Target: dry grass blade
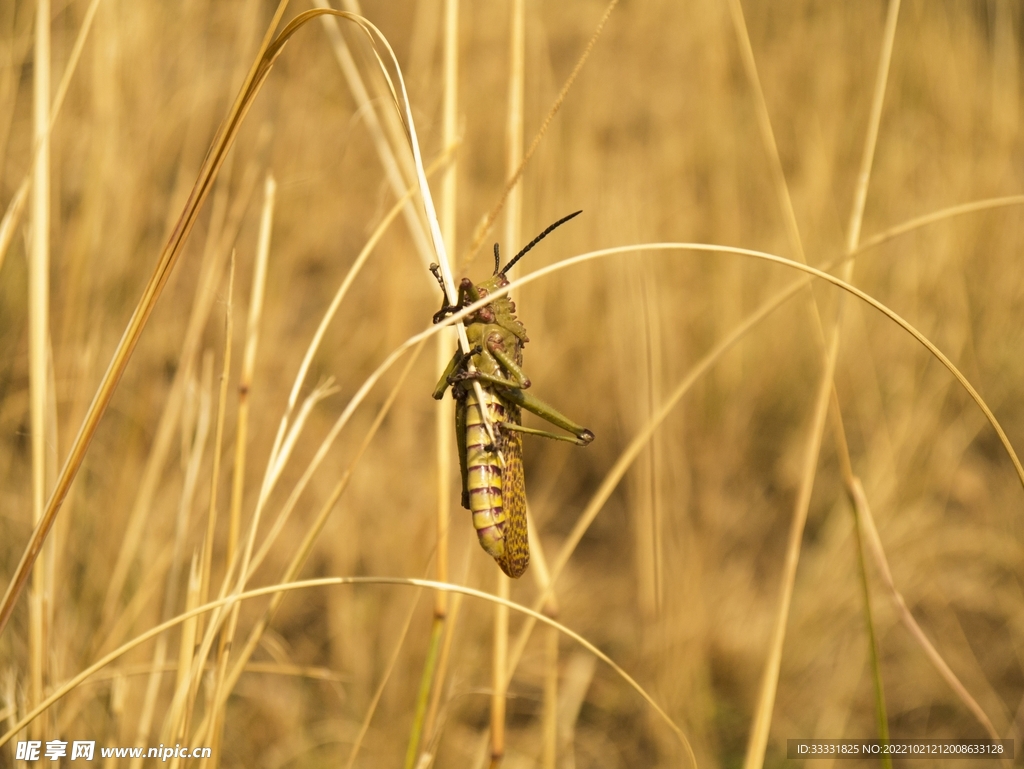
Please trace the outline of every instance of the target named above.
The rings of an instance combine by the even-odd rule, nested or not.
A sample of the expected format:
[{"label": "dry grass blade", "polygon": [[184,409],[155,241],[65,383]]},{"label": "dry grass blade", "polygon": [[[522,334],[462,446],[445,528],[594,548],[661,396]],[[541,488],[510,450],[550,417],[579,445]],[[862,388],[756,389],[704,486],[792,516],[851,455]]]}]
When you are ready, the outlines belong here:
[{"label": "dry grass blade", "polygon": [[1024,204],[1024,195],[1011,195],[985,199],[948,207],[917,217],[887,229],[863,241],[854,249],[854,253],[861,253],[917,229],[936,223],[967,214]]},{"label": "dry grass blade", "polygon": [[346,764],[344,769],[352,769],[379,703],[380,699],[397,663],[411,624],[418,601],[418,595],[412,600],[404,623],[379,683],[375,690],[350,751]]},{"label": "dry grass blade", "polygon": [[935,648],[909,610],[903,597],[895,585],[864,489],[859,479],[854,477],[851,487],[851,494],[858,511],[858,519],[863,530],[868,548],[882,577],[885,586],[901,620],[925,653],[931,663],[993,740],[1001,740],[1000,736],[983,710]]},{"label": "dry grass blade", "polygon": [[510,609],[555,628],[607,664],[621,678],[634,689],[672,731],[686,750],[692,766],[697,766],[687,738],[682,731],[647,692],[622,668],[587,639],[556,621],[528,608],[485,592],[459,585],[412,578],[382,577],[331,577],[267,586],[209,602],[150,629],[105,656],[57,688],[41,703],[28,713],[6,733],[0,736],[0,747],[6,744],[14,735],[69,692],[103,668],[126,653],[167,630],[201,614],[242,601],[282,592],[319,587],[346,585],[400,585],[453,592],[495,603],[503,603]]},{"label": "dry grass blade", "polygon": [[[33,158],[30,209],[29,302],[29,368],[31,456],[32,524],[37,528],[43,519],[48,482],[47,451],[47,404],[50,393],[49,363],[50,359],[50,154],[49,131],[50,71],[50,0],[39,0],[36,9],[33,86],[33,129],[36,151]],[[42,700],[45,683],[45,661],[49,655],[46,634],[48,611],[46,580],[47,563],[52,557],[41,558],[33,572],[29,604],[29,673],[31,702]]]},{"label": "dry grass blade", "polygon": [[[770,729],[792,596],[803,535],[816,475],[818,457],[828,409],[833,400],[835,368],[839,351],[839,332],[843,303],[841,298],[830,342],[824,355],[824,368],[819,385],[812,420],[812,429],[806,449],[803,469],[783,569],[780,604],[777,613],[744,763],[745,769],[758,769],[763,765]],[[847,236],[847,253],[852,253],[858,244],[893,48],[900,0],[891,0],[889,9],[859,172],[857,177]],[[759,79],[740,0],[730,0],[730,8],[740,45],[743,60],[757,100],[757,113],[762,136],[765,142],[790,241],[801,262],[806,262],[800,233]],[[854,262],[850,260],[844,264],[843,279],[851,283]],[[814,317],[824,339],[824,334],[818,306],[812,295]],[[884,704],[881,698],[881,679],[876,677],[876,693],[883,712]],[[871,649],[877,672],[877,648],[872,642]],[[869,604],[865,603],[868,626],[872,626]],[[887,737],[887,727],[881,718],[882,730],[879,737]],[[838,402],[833,406],[841,425]],[[841,460],[848,466],[851,462],[847,455]],[[886,756],[882,764],[890,765]]]},{"label": "dry grass blade", "polygon": [[443,640],[439,662],[430,704],[424,727],[424,742],[425,746],[421,751],[418,766],[429,766],[436,754],[437,744],[440,740],[441,730],[438,721],[452,646],[463,595],[457,594],[450,603],[449,612],[446,617],[445,635]]},{"label": "dry grass blade", "polygon": [[213,544],[218,520],[217,497],[219,486],[221,453],[223,442],[229,380],[230,382],[232,340],[233,336],[233,295],[236,259],[232,250],[226,299],[223,361],[218,399],[216,434],[214,442],[213,464],[207,527],[205,538],[201,566],[201,581],[200,602],[204,602],[208,599],[213,555]]},{"label": "dry grass blade", "polygon": [[0,269],[2,267],[5,257],[24,209],[27,200],[30,181],[27,176],[17,190],[8,205],[3,218],[0,222]]},{"label": "dry grass blade", "polygon": [[[433,621],[406,756],[406,766],[410,768],[418,762],[422,741],[431,739],[439,694],[443,683],[451,633],[448,625],[449,595],[439,590],[434,594]],[[454,403],[450,400],[444,400],[435,407],[435,479],[436,495],[435,518],[436,540],[435,575],[438,582],[449,582],[449,530],[451,483],[451,427],[454,415]],[[444,44],[443,142],[445,147],[452,147],[457,143],[458,120],[459,0],[445,0]],[[446,169],[442,179],[440,226],[443,241],[454,250],[456,239],[457,187],[456,164],[452,162]],[[442,377],[454,350],[450,335],[440,335],[436,341],[435,371]]]},{"label": "dry grass blade", "polygon": [[[282,582],[289,582],[297,578],[312,551],[313,547],[329,516],[350,482],[355,468],[386,417],[421,350],[422,344],[409,358],[407,363],[363,439],[348,467],[328,496],[282,575]],[[284,597],[282,593],[275,594],[266,610],[252,628],[231,670],[227,673],[221,686],[221,695],[224,699],[234,688],[241,675],[247,668],[250,659],[266,629],[270,624]],[[211,630],[198,657],[204,659],[212,642],[213,634]],[[205,722],[198,728],[195,743],[201,742],[209,724]],[[253,561],[258,566],[262,556],[262,550]],[[282,512],[282,519],[291,508],[286,507]]]},{"label": "dry grass blade", "polygon": [[648,243],[597,250],[561,261],[538,270],[494,291],[489,298],[468,306],[433,329],[411,338],[399,350],[404,349],[414,341],[430,335],[442,326],[455,322],[497,297],[505,295],[519,287],[559,270],[595,259],[614,255],[644,251],[683,250],[740,255],[786,266],[832,284],[868,304],[894,322],[915,339],[953,375],[978,406],[996,433],[1007,455],[1013,464],[1019,480],[1024,488],[1024,467],[1001,425],[985,401],[969,381],[943,352],[923,334],[889,307],[863,291],[837,277],[819,269],[775,255],[750,249],[699,243]]},{"label": "dry grass blade", "polygon": [[838,350],[834,344],[827,358],[812,412],[813,416],[804,453],[801,479],[788,536],[781,579],[780,598],[769,643],[769,650],[762,675],[758,698],[744,762],[745,769],[758,769],[763,765],[777,690],[782,657],[801,547],[824,429],[833,387],[832,382]]},{"label": "dry grass blade", "polygon": [[70,449],[44,513],[33,533],[0,604],[0,634],[5,628],[21,590],[24,585],[84,458],[96,429],[113,395],[164,286],[188,236],[251,103],[280,50],[280,45],[274,47],[273,56],[269,57],[272,34],[287,6],[287,0],[280,0],[255,61],[206,159],[183,211],[127,326]]},{"label": "dry grass blade", "polygon": [[[507,205],[505,216],[504,240],[506,249],[514,252],[521,239],[522,186],[517,183],[523,167],[523,125],[525,78],[525,4],[523,0],[514,0],[510,5],[509,32],[509,61],[505,135],[505,176],[515,181],[506,187],[505,198]],[[494,607],[491,662],[490,731],[490,767],[494,769],[500,765],[506,753],[505,727],[509,661],[508,656],[509,611],[505,605],[499,604]],[[493,576],[497,581],[495,592],[502,599],[509,599],[511,587],[509,579],[502,573],[496,571]],[[479,393],[477,403],[482,418],[487,412]]]},{"label": "dry grass blade", "polygon": [[[288,423],[315,356],[321,345],[327,330],[342,304],[356,278],[397,215],[405,209],[417,188],[409,187],[401,196],[379,222],[353,262],[325,312],[306,350],[290,392],[285,412],[282,418],[271,454],[272,459],[280,453],[280,447],[288,428]],[[450,144],[446,151],[427,168],[428,176],[451,160],[455,147]]]},{"label": "dry grass blade", "polygon": [[[291,389],[288,402],[271,451],[258,505],[262,505],[274,486],[312,408],[318,401],[335,391],[332,387],[319,387],[305,402],[294,424],[289,424],[293,408],[313,360],[324,338],[328,327],[335,316],[355,279],[394,219],[402,209],[414,190],[410,188],[405,194],[380,221],[354,261],[324,314],[308,346]],[[298,500],[298,496],[311,475],[307,473],[289,498],[253,560],[249,573],[257,568],[269,550]],[[427,172],[432,172],[441,166],[450,156],[446,153],[430,166]],[[239,485],[236,498],[239,511],[241,490]],[[329,446],[328,442],[323,448],[324,453]],[[399,379],[404,380],[405,372]],[[410,359],[415,360],[418,353]]]},{"label": "dry grass blade", "polygon": [[[246,338],[240,375],[238,430],[236,442],[234,482],[232,491],[231,528],[227,560],[231,561],[234,555],[242,501],[242,492],[247,444],[246,438],[248,421],[249,399],[255,369],[263,310],[277,186],[273,176],[268,174],[265,181],[263,202],[246,330]],[[253,546],[265,495],[261,492],[243,559],[242,574],[246,570]]]},{"label": "dry grass blade", "polygon": [[[329,15],[322,15],[321,20],[332,49],[356,102],[358,112],[365,116],[371,137],[387,179],[394,195],[400,198],[412,175],[411,169],[405,169],[401,162],[406,156],[395,153],[382,125],[375,101],[371,98],[342,34],[337,19]],[[425,266],[432,260],[429,238],[416,209],[407,201],[403,204],[402,212],[411,236]],[[312,0],[317,7],[324,10],[331,10],[326,0]],[[384,112],[385,121],[390,113]]]},{"label": "dry grass blade", "polygon": [[[60,112],[71,81],[76,71],[83,47],[91,29],[100,0],[91,0],[69,56],[62,79],[54,96],[45,119],[45,129],[37,133],[33,145],[33,167],[38,157],[48,143],[53,127]],[[2,267],[7,250],[23,211],[32,176],[30,171],[23,179],[11,201],[3,219],[0,223],[0,267]],[[49,98],[49,81],[47,76],[45,92],[40,83],[40,93]],[[46,6],[47,23],[44,27],[49,28],[49,10]],[[39,25],[40,31],[45,25]]]},{"label": "dry grass blade", "polygon": [[467,266],[484,241],[506,202],[507,197],[519,182],[526,167],[539,145],[551,122],[559,110],[592,51],[618,1],[610,0],[592,35],[551,107],[512,176],[506,181],[504,190],[495,205],[476,229],[464,261]]},{"label": "dry grass blade", "polygon": [[[199,284],[180,349],[179,358],[182,362],[177,369],[154,435],[123,536],[120,549],[107,586],[103,612],[104,617],[113,617],[138,551],[172,444],[184,395],[185,386],[192,372],[206,325],[213,308],[225,261],[229,258],[245,212],[258,180],[258,163],[250,162],[244,172],[233,200],[228,207],[227,178],[221,177],[218,191],[213,195],[211,217],[213,223],[208,234],[200,267]],[[222,227],[215,224],[223,220]]]},{"label": "dry grass blade", "polygon": [[740,0],[729,0],[728,6],[738,40],[742,62],[748,79],[751,85],[756,105],[755,113],[758,121],[759,130],[769,162],[773,183],[782,211],[788,239],[797,259],[802,263],[807,261],[793,206],[791,195],[784,172],[769,114]]},{"label": "dry grass blade", "polygon": [[[266,286],[266,278],[272,232],[277,186],[272,174],[267,174],[264,186],[264,195],[251,289],[244,350],[239,382],[235,456],[226,558],[228,567],[222,588],[222,595],[228,584],[232,569],[239,563],[239,591],[244,583],[245,573],[250,560],[265,498],[262,494],[256,506],[245,551],[239,562],[237,547],[241,521],[241,512],[248,441],[248,420],[252,379],[254,375]],[[219,686],[228,665],[228,652],[233,642],[240,606],[236,604],[232,608],[226,629],[222,630],[218,652],[216,680]],[[215,746],[219,749],[223,711],[217,709],[213,715],[215,726],[213,736]],[[218,690],[214,689],[213,700],[217,701]],[[179,689],[179,696],[185,695]]]}]

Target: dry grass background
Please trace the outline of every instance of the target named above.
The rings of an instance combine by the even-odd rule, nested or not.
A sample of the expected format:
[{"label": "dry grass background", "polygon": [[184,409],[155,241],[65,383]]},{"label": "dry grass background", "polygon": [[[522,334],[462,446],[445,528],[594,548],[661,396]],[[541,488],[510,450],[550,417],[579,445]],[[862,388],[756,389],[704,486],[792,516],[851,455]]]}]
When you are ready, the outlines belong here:
[{"label": "dry grass background", "polygon": [[[278,182],[264,304],[251,393],[243,523],[251,518],[275,432],[304,349],[356,254],[394,201],[367,130],[318,21],[287,47],[255,104],[118,389],[50,538],[43,683],[49,691],[114,647],[162,621],[166,579],[176,577],[173,615],[184,610],[190,557],[202,548],[210,492],[214,426],[209,427],[182,548],[173,548],[190,451],[204,409],[215,424],[231,251],[235,249],[232,368],[223,444],[211,594],[223,578],[242,354],[265,175]],[[824,359],[806,290],[768,317],[692,387],[602,509],[556,585],[560,621],[592,641],[633,675],[689,736],[701,766],[741,765],[779,601],[780,576]],[[69,444],[274,10],[263,0],[102,0],[52,137],[50,313],[54,426],[47,443],[51,479]],[[591,249],[653,241],[696,241],[754,248],[793,258],[727,2],[647,0],[618,6],[523,177],[523,240],[577,207],[585,213],[530,253],[524,272]],[[945,368],[878,311],[846,299],[835,384],[855,472],[862,479],[897,586],[928,636],[1004,737],[1024,732],[1023,521],[1020,484],[990,425]],[[615,256],[558,272],[515,293],[531,338],[525,361],[535,392],[596,432],[589,449],[527,439],[526,478],[540,541],[551,559],[610,467],[660,403],[715,343],[796,277],[792,270],[732,255],[673,251]],[[331,766],[345,760],[396,647],[401,646],[355,765],[396,766],[405,753],[431,622],[431,593],[407,587],[359,585],[308,589],[289,594],[227,704],[221,752],[223,766]],[[863,237],[945,206],[1021,192],[1020,7],[1010,1],[906,2],[901,9],[864,219]],[[822,265],[843,253],[885,21],[886,3],[744,2],[752,48],[808,262]],[[1011,206],[940,220],[862,254],[853,282],[901,314],[944,350],[986,398],[1016,446],[1022,443],[1021,208]],[[765,765],[784,765],[786,738],[875,736],[874,698],[851,512],[830,428],[825,431],[800,557]],[[421,354],[331,516],[301,576],[432,576],[434,566],[434,355]],[[390,350],[428,325],[439,295],[399,216],[357,279],[315,360],[303,395],[330,376],[338,390],[316,406],[264,514],[263,534],[350,397]],[[460,15],[457,256],[503,189],[509,17],[507,3],[464,3]],[[559,767],[682,766],[686,755],[671,731],[621,678],[565,637],[560,643]],[[32,532],[27,223],[18,229],[0,270],[0,556],[6,582]],[[873,564],[868,567],[890,726],[893,737],[980,737],[986,734],[903,627]],[[492,609],[469,597],[459,603],[439,717],[437,766],[474,766],[488,722]],[[155,652],[152,641],[133,650],[51,708],[33,727],[44,737],[133,743]],[[392,41],[406,76],[426,160],[442,154],[442,0],[362,3],[362,10]],[[6,207],[31,167],[34,2],[0,2],[0,201]],[[526,3],[525,137],[532,137],[595,28],[604,2]],[[395,381],[400,365],[369,396],[319,469],[251,585],[276,583]],[[540,754],[546,636],[537,630],[509,687],[506,767],[532,766]],[[179,370],[187,387],[169,453],[118,593],[108,597],[154,437]],[[27,593],[0,640],[4,732],[32,705]],[[451,580],[493,592],[497,574],[458,503],[452,476]],[[52,5],[52,80],[58,82],[89,3],[79,0]],[[194,356],[181,354],[204,263],[217,265],[214,301]],[[173,692],[174,670],[164,675],[147,744],[157,744]],[[812,293],[829,328],[839,291],[819,283]],[[511,587],[511,599],[530,606],[538,589],[531,573]],[[240,640],[265,607],[266,598],[247,602],[239,617]],[[168,633],[167,666],[176,668],[180,631]],[[344,28],[366,73],[371,69],[359,36]],[[475,279],[489,272],[486,252],[468,268]]]}]

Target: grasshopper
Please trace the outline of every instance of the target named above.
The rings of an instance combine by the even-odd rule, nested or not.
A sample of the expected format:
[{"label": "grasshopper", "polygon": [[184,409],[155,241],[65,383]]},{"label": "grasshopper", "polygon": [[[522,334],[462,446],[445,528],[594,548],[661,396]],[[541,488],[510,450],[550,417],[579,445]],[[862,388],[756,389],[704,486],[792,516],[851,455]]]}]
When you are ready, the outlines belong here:
[{"label": "grasshopper", "polygon": [[[456,352],[433,390],[433,398],[440,400],[450,386],[456,405],[456,431],[462,481],[462,506],[471,512],[481,546],[510,578],[520,578],[529,564],[525,485],[522,456],[522,434],[529,434],[586,445],[594,439],[594,433],[572,421],[547,404],[525,391],[532,385],[522,369],[522,347],[529,341],[523,324],[517,319],[515,303],[505,294],[463,319],[470,350]],[[443,306],[433,317],[434,324],[508,284],[506,275],[516,262],[554,229],[582,212],[578,211],[553,223],[501,268],[498,244],[494,244],[494,276],[476,286],[466,277],[460,282],[456,304],[450,303],[437,264],[429,266],[442,288]],[[571,436],[521,426],[521,409],[527,410],[569,432]],[[476,394],[473,382],[481,384],[482,403]]]}]

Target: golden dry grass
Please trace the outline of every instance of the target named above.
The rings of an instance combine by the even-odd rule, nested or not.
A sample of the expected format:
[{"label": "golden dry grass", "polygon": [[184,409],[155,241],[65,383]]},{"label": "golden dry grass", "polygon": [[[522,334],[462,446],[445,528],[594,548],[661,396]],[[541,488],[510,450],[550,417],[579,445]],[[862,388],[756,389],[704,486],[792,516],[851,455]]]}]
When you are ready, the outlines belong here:
[{"label": "golden dry grass", "polygon": [[[357,254],[396,200],[379,162],[366,109],[358,109],[320,21],[313,21],[286,48],[253,106],[97,432],[44,554],[42,654],[31,652],[28,588],[0,639],[0,714],[4,733],[34,706],[31,677],[38,670],[47,694],[114,648],[202,601],[189,564],[205,550],[226,318],[232,313],[231,365],[215,496],[219,513],[208,576],[211,600],[225,579],[243,361],[266,175],[277,180],[265,291],[248,403],[238,549],[243,551],[276,434],[306,347]],[[554,587],[559,619],[621,665],[687,734],[701,766],[742,765],[778,607],[783,564],[825,363],[816,310],[830,336],[841,291],[820,281],[773,312],[693,383],[596,515]],[[49,323],[53,389],[46,457],[49,488],[276,7],[256,0],[102,0],[50,140]],[[522,241],[501,243],[507,255],[561,214],[585,211],[529,254],[520,275],[590,249],[679,240],[745,247],[796,259],[727,2],[650,0],[618,6],[522,177]],[[949,372],[891,320],[850,296],[844,302],[835,385],[854,473],[862,482],[896,586],[926,635],[1002,737],[1024,735],[1023,521],[1021,483],[986,418]],[[800,275],[792,269],[726,253],[655,250],[592,260],[525,285],[514,297],[531,336],[525,363],[536,393],[597,433],[590,448],[526,439],[530,507],[549,563],[621,454],[705,354]],[[375,705],[355,766],[397,766],[404,759],[431,629],[432,592],[411,587],[360,584],[308,588],[288,593],[226,704],[219,761],[226,767],[334,766],[346,761],[368,712]],[[1024,192],[1020,114],[1021,10],[1008,0],[970,3],[902,3],[860,238],[952,205]],[[886,3],[743,3],[759,79],[807,262],[822,267],[843,254],[881,49]],[[954,362],[987,401],[1015,447],[1024,444],[1024,414],[1015,405],[1023,376],[1020,202],[924,225],[857,256],[852,282],[911,322]],[[788,737],[872,737],[878,732],[852,511],[831,426],[825,425],[789,615],[764,765],[782,766]],[[435,354],[418,355],[377,433],[364,451],[299,577],[433,577],[435,566]],[[297,403],[324,386],[262,511],[255,553],[345,405],[390,351],[429,325],[439,292],[400,214],[385,232],[328,329]],[[503,193],[510,4],[464,2],[460,15],[456,244],[448,244],[459,277],[474,229]],[[671,729],[620,676],[564,635],[558,640],[558,767],[681,766],[687,754]],[[7,583],[32,532],[33,508],[29,317],[30,214],[25,213],[0,261],[0,568]],[[56,703],[30,727],[45,739],[95,739],[99,745],[159,744],[171,714],[183,635],[179,627],[117,659]],[[868,575],[892,737],[985,737],[985,730],[907,630],[869,553]],[[484,600],[450,599],[450,644],[434,734],[438,766],[476,766],[487,757],[493,612]],[[426,164],[443,155],[443,0],[362,3],[362,11],[392,42],[406,78]],[[0,205],[15,201],[32,166],[34,2],[0,2]],[[528,146],[604,12],[606,2],[526,3],[524,134]],[[401,374],[406,356],[371,390],[320,465],[247,587],[277,584]],[[552,636],[537,628],[508,687],[505,767],[540,765]],[[495,593],[497,568],[478,545],[451,473],[450,580]],[[59,84],[90,3],[81,0],[52,7],[51,80]],[[215,641],[186,734],[199,729],[217,682]],[[138,498],[163,419],[166,450],[149,501]],[[269,598],[242,604],[232,651],[237,654]],[[364,37],[343,26],[364,77],[379,85]],[[529,607],[537,600],[537,560],[509,597]],[[489,247],[467,269],[474,279],[489,273]],[[395,108],[378,88],[374,106],[381,120]],[[13,765],[13,742],[0,749],[0,765]],[[510,647],[525,619],[512,611]],[[232,301],[228,297],[231,251],[236,253]],[[194,343],[186,331],[199,307]]]}]

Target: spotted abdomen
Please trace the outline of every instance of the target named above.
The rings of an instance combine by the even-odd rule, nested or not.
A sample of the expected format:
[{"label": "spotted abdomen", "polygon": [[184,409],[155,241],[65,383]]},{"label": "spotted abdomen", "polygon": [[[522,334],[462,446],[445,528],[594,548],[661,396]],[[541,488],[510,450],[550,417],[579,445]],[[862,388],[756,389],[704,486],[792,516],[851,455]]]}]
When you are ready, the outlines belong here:
[{"label": "spotted abdomen", "polygon": [[509,577],[518,578],[527,568],[529,561],[520,433],[502,429],[504,423],[519,424],[519,409],[503,400],[491,390],[484,388],[483,393],[487,413],[496,434],[497,446],[493,445],[482,420],[475,393],[470,389],[466,399],[466,488],[469,506],[481,546],[499,565]]}]

